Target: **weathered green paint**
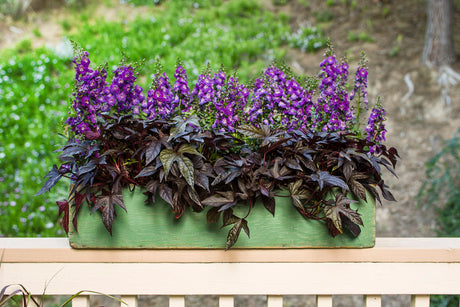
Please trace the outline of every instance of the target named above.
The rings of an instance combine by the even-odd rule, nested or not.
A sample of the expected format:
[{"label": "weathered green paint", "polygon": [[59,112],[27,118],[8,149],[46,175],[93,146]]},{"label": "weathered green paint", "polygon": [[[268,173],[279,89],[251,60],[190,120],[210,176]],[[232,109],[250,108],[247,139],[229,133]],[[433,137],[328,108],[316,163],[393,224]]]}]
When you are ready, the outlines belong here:
[{"label": "weathered green paint", "polygon": [[[145,196],[138,190],[133,193],[124,190],[123,196],[127,209],[127,213],[117,206],[112,237],[107,231],[102,223],[100,213],[96,212],[90,215],[90,209],[86,206],[81,208],[78,218],[78,233],[73,229],[72,224],[69,236],[71,246],[75,248],[100,248],[143,249],[196,248],[200,249],[215,248],[225,248],[227,234],[231,226],[221,228],[222,222],[211,224],[206,224],[206,212],[196,213],[189,210],[179,219],[175,219],[169,205],[162,200],[158,200],[155,206],[144,204]],[[250,238],[242,231],[234,248],[316,248],[329,247],[333,248],[344,247],[356,248],[373,247],[375,243],[375,201],[370,201],[352,205],[361,215],[365,226],[361,227],[362,231],[358,238],[353,238],[348,233],[340,234],[333,239],[329,234],[324,222],[305,219],[293,206],[289,197],[277,197],[276,202],[276,210],[274,218],[261,203],[256,203],[247,219],[250,230]],[[234,209],[235,214],[240,217],[244,217],[247,212],[248,206],[242,206]]]}]

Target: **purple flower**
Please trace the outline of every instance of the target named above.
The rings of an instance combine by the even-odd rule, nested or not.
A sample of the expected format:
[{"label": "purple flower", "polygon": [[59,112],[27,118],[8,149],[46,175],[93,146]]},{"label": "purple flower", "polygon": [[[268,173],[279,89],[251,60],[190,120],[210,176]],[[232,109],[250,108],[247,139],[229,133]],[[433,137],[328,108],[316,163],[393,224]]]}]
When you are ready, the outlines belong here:
[{"label": "purple flower", "polygon": [[179,101],[175,100],[173,94],[170,84],[169,79],[165,73],[161,74],[159,72],[154,75],[152,86],[147,93],[147,98],[146,103],[141,102],[140,107],[142,111],[146,116],[150,120],[154,119],[158,117],[165,119],[172,117],[177,107],[178,107]]},{"label": "purple flower", "polygon": [[333,54],[320,63],[321,71],[318,77],[322,78],[319,87],[319,95],[314,105],[314,115],[313,126],[316,130],[329,131],[344,131],[351,126],[353,116],[353,112],[350,106],[348,94],[345,88],[348,75],[348,64],[343,61],[340,65]]},{"label": "purple flower", "polygon": [[368,123],[365,129],[367,133],[367,141],[373,143],[369,150],[370,153],[380,153],[380,145],[385,139],[386,129],[384,124],[385,118],[385,111],[383,107],[378,103],[372,110],[368,119]]},{"label": "purple flower", "polygon": [[204,126],[208,126],[214,129],[223,130],[234,131],[239,124],[242,113],[247,103],[250,92],[248,88],[238,82],[237,78],[233,76],[229,77],[222,71],[215,74],[213,79],[208,73],[200,75],[196,84],[192,92],[192,100],[197,102],[196,111],[208,114],[205,120]]},{"label": "purple flower", "polygon": [[245,112],[246,120],[250,123],[258,125],[261,123],[272,125],[278,127],[284,127],[290,130],[296,128],[307,126],[307,121],[311,118],[310,107],[312,103],[311,98],[311,94],[305,89],[300,86],[294,78],[290,78],[281,70],[274,66],[270,66],[264,73],[262,78],[256,79],[253,88],[253,94],[251,98],[251,107]]},{"label": "purple flower", "polygon": [[75,57],[74,61],[76,74],[75,78],[76,82],[75,90],[73,94],[75,98],[74,99],[71,112],[69,112],[69,117],[66,122],[75,134],[80,135],[90,131],[99,131],[99,127],[96,120],[101,111],[101,95],[102,97],[106,86],[106,80],[107,74],[105,70],[93,70],[89,67],[90,63],[87,52],[83,52],[80,56]]},{"label": "purple flower", "polygon": [[126,114],[132,112],[136,107],[140,105],[145,98],[142,92],[142,88],[139,86],[134,84],[137,79],[132,66],[121,66],[116,69],[109,89],[110,94],[106,95],[104,101],[105,101],[104,112],[110,112],[114,107],[114,112]]},{"label": "purple flower", "polygon": [[368,68],[363,65],[365,65],[365,61],[363,60],[361,66],[358,66],[355,76],[354,85],[354,87],[351,94],[350,95],[350,100],[353,100],[356,95],[357,94],[359,95],[358,96],[362,95],[365,105],[368,106],[367,88],[368,84],[367,78],[368,74]]}]

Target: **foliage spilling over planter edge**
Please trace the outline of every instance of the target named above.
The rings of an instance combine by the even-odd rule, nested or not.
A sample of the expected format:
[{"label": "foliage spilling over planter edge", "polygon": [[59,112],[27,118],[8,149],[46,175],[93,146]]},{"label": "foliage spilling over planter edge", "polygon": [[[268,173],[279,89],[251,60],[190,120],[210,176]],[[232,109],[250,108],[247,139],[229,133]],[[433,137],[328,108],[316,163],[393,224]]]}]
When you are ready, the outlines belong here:
[{"label": "foliage spilling over planter edge", "polygon": [[[363,60],[358,68],[351,93],[347,89],[348,65],[343,60],[340,64],[330,50],[322,64],[318,77],[302,79],[293,75],[288,69],[271,66],[250,86],[240,84],[236,76],[220,71],[213,76],[209,70],[203,72],[193,90],[189,87],[185,69],[178,63],[173,87],[159,65],[146,98],[141,87],[135,85],[137,64],[127,64],[123,61],[114,72],[112,82],[108,84],[106,68],[91,69],[87,52],[80,50],[75,58],[76,80],[73,107],[67,122],[70,129],[68,142],[61,150],[61,167],[56,166],[46,175],[48,179],[38,194],[48,191],[63,177],[70,178],[74,184],[68,200],[58,201],[60,214],[64,214],[62,224],[67,232],[70,218],[69,202],[74,203],[76,215],[71,220],[77,230],[77,214],[84,201],[95,211],[101,211],[102,220],[107,230],[111,233],[117,206],[127,211],[122,195],[122,189],[146,188],[146,204],[154,204],[157,194],[170,205],[178,219],[189,205],[194,211],[201,211],[208,207],[207,222],[216,222],[222,214],[224,226],[233,225],[228,234],[226,248],[233,247],[243,229],[249,237],[249,227],[246,219],[256,199],[261,199],[268,212],[275,213],[275,194],[282,189],[287,189],[296,208],[305,218],[325,221],[331,235],[335,236],[346,230],[357,237],[363,224],[360,215],[348,206],[358,198],[366,200],[366,189],[380,202],[380,193],[386,200],[395,201],[381,177],[382,166],[394,174],[398,154],[395,148],[387,148],[381,143],[385,138],[384,111],[380,103],[372,109],[364,133],[360,129],[360,116],[367,108],[367,68]],[[235,216],[232,207],[247,205],[247,215]],[[352,108],[350,102],[353,98],[358,104]],[[331,193],[335,198],[326,200]]]}]

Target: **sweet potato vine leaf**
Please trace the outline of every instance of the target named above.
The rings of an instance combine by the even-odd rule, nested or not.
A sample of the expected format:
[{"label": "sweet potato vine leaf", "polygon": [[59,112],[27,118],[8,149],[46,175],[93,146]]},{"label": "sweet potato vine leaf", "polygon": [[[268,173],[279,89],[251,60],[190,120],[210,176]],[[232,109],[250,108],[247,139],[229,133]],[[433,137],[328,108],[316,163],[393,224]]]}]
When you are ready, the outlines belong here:
[{"label": "sweet potato vine leaf", "polygon": [[218,193],[212,195],[201,201],[202,204],[205,205],[213,207],[220,207],[219,211],[223,211],[236,205],[237,201],[235,200],[234,193],[233,191],[226,191],[222,192],[216,192]]},{"label": "sweet potato vine leaf", "polygon": [[177,151],[177,152],[171,149],[165,149],[160,152],[159,156],[165,172],[165,177],[167,177],[171,169],[174,162],[178,162],[179,169],[182,175],[185,179],[188,184],[192,187],[194,186],[194,166],[192,161],[187,157],[183,154],[188,154],[202,156],[197,150],[196,148],[189,144],[182,144]]},{"label": "sweet potato vine leaf", "polygon": [[300,179],[296,181],[289,184],[288,186],[290,193],[293,205],[299,209],[304,211],[304,208],[303,201],[310,198],[310,192],[306,189],[302,187],[302,185],[303,181]]},{"label": "sweet potato vine leaf", "polygon": [[66,233],[68,234],[69,230],[69,224],[70,212],[70,208],[69,203],[65,200],[61,201],[57,201],[56,204],[58,205],[59,211],[58,215],[60,216],[63,212],[64,214],[64,215],[62,219],[61,224]]},{"label": "sweet potato vine leaf", "polygon": [[234,225],[230,230],[227,237],[226,248],[226,250],[230,249],[236,242],[238,239],[241,229],[245,229],[244,230],[248,237],[250,237],[250,232],[248,227],[247,222],[244,218],[241,218],[234,222]]},{"label": "sweet potato vine leaf", "polygon": [[267,136],[263,129],[261,128],[255,127],[257,126],[246,124],[242,124],[244,125],[240,125],[237,129],[238,132],[250,138],[263,138],[266,136]]},{"label": "sweet potato vine leaf", "polygon": [[149,145],[146,149],[145,156],[146,154],[146,165],[149,165],[152,161],[156,159],[161,150],[162,141],[160,140],[153,139]]},{"label": "sweet potato vine leaf", "polygon": [[63,174],[59,172],[59,170],[56,165],[53,165],[53,167],[50,171],[45,177],[46,178],[48,178],[44,185],[43,186],[38,193],[35,194],[35,196],[37,196],[43,194],[43,193],[48,191],[53,187],[54,187],[57,182],[62,178]]},{"label": "sweet potato vine leaf", "polygon": [[340,178],[336,176],[331,175],[326,171],[319,171],[318,173],[314,174],[311,175],[311,179],[314,181],[318,182],[320,189],[321,190],[322,190],[325,184],[342,188],[346,190],[349,190],[348,185]]},{"label": "sweet potato vine leaf", "polygon": [[[335,236],[339,233],[343,233],[343,226],[344,226],[351,231],[353,235],[357,236],[356,233],[356,228],[349,224],[360,225],[363,226],[363,222],[358,212],[350,208],[350,203],[356,203],[357,201],[346,198],[343,194],[337,193],[335,200],[335,204],[331,205],[325,205],[324,210],[325,217],[328,221],[328,226],[331,234]],[[349,219],[346,221],[344,220]]]},{"label": "sweet potato vine leaf", "polygon": [[93,212],[103,207],[102,214],[102,220],[104,225],[111,235],[112,233],[112,226],[115,214],[115,210],[114,205],[116,205],[127,211],[124,203],[122,194],[113,194],[109,193],[108,195],[101,195],[96,198],[95,206],[93,207],[92,212]]},{"label": "sweet potato vine leaf", "polygon": [[364,174],[357,173],[353,173],[350,177],[348,181],[352,191],[357,197],[365,201],[366,201],[366,189],[363,184],[362,184],[357,180],[363,180],[368,178],[368,176]]}]

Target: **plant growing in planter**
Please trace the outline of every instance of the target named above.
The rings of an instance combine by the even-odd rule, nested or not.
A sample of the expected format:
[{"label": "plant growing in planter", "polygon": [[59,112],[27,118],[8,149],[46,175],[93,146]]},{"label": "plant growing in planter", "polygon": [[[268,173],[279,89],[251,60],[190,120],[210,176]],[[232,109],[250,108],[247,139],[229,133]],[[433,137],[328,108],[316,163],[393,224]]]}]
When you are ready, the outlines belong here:
[{"label": "plant growing in planter", "polygon": [[[216,222],[222,217],[223,226],[231,226],[224,246],[228,249],[235,244],[242,229],[249,237],[248,218],[258,202],[275,216],[276,197],[290,199],[295,209],[305,218],[324,222],[331,236],[337,236],[345,231],[355,237],[360,234],[363,221],[359,212],[350,207],[360,199],[365,201],[369,198],[395,200],[381,176],[382,166],[392,173],[398,157],[397,151],[382,144],[385,139],[384,110],[379,101],[371,110],[367,122],[361,123],[363,112],[368,109],[367,88],[367,69],[365,60],[358,66],[353,85],[347,85],[349,70],[347,62],[339,61],[330,50],[320,65],[321,70],[316,78],[300,78],[293,75],[287,67],[271,65],[253,82],[247,85],[239,82],[236,74],[228,74],[223,70],[213,73],[208,69],[201,74],[193,87],[189,84],[185,68],[178,62],[173,83],[158,65],[150,88],[146,93],[136,83],[138,65],[122,62],[109,79],[106,67],[91,68],[88,53],[79,49],[74,61],[76,74],[73,104],[66,122],[69,136],[68,143],[60,150],[61,167],[56,166],[46,175],[48,179],[38,194],[48,191],[64,176],[73,182],[68,200],[57,201],[64,229],[68,232],[71,225],[77,231],[77,219],[85,202],[93,213],[99,212],[106,229],[111,235],[117,213],[131,210],[125,203],[123,191],[142,189],[146,204],[154,204],[159,200],[168,203],[177,220],[189,209],[198,212],[206,210],[206,222]],[[69,203],[73,205],[74,211],[71,215]],[[235,213],[243,207],[245,213]]]}]

